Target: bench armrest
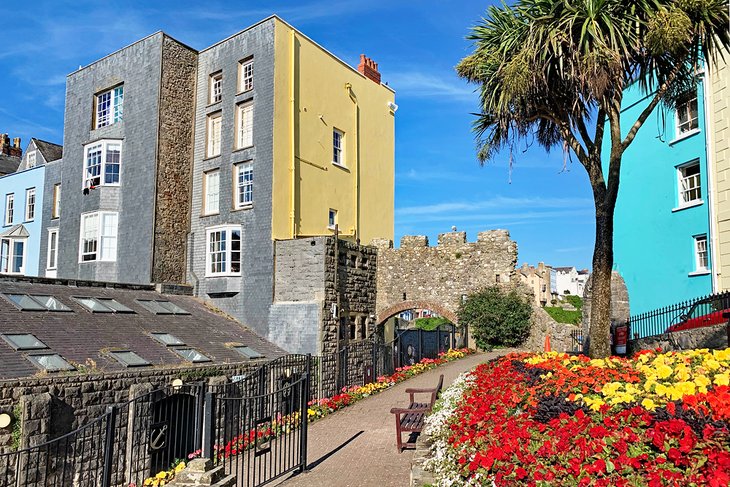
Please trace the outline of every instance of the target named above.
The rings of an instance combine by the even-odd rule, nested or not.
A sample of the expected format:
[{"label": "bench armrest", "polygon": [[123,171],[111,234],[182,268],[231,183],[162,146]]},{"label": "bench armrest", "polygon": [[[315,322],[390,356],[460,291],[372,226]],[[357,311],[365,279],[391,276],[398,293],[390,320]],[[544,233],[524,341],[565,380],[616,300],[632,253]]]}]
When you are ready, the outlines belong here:
[{"label": "bench armrest", "polygon": [[415,408],[411,409],[407,408],[393,408],[389,411],[394,414],[398,414],[421,413],[426,413],[430,412],[430,408]]},{"label": "bench armrest", "polygon": [[436,391],[438,389],[434,388],[409,388],[405,390],[405,393],[409,394],[414,393],[432,393]]}]

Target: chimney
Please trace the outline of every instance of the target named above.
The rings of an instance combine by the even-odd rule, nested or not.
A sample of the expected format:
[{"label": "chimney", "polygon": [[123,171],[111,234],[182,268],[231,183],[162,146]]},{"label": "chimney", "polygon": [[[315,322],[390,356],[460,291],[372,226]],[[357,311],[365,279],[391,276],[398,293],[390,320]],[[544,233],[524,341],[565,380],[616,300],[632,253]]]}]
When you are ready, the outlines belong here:
[{"label": "chimney", "polygon": [[378,70],[378,65],[374,61],[363,54],[361,54],[360,59],[360,63],[358,67],[358,71],[366,77],[378,84],[382,83],[381,82],[381,75]]},{"label": "chimney", "polygon": [[5,155],[19,158],[22,157],[21,140],[20,138],[14,138],[11,144],[8,134],[0,134],[0,153]]}]

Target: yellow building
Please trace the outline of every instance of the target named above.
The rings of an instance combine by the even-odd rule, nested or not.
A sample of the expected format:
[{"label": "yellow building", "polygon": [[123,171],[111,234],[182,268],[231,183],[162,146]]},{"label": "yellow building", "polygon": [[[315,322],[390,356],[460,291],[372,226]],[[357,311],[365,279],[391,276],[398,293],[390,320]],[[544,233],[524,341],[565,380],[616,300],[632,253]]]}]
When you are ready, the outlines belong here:
[{"label": "yellow building", "polygon": [[712,215],[712,226],[713,244],[712,267],[714,271],[713,289],[718,291],[730,289],[730,124],[730,70],[727,65],[729,53],[725,50],[724,59],[718,55],[717,65],[708,62],[709,80],[709,88],[706,94],[706,115],[709,129],[707,131],[708,165],[711,169]]},{"label": "yellow building", "polygon": [[336,224],[342,237],[368,244],[375,238],[392,239],[394,230],[394,113],[396,109],[393,90],[380,82],[380,75],[374,62],[362,55],[358,70],[351,67],[280,19],[275,18],[274,120],[273,125],[274,154],[273,163],[272,235],[274,239],[283,239],[332,234]]}]

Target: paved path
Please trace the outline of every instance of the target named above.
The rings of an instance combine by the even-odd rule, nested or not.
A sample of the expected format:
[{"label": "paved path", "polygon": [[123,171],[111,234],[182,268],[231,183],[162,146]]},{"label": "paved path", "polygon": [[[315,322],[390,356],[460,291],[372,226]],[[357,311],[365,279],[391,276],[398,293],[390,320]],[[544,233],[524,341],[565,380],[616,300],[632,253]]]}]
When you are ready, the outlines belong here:
[{"label": "paved path", "polygon": [[395,439],[395,418],[390,412],[391,407],[408,407],[408,396],[404,392],[406,388],[436,386],[439,374],[444,374],[444,388],[460,374],[489,359],[510,352],[506,350],[491,353],[479,353],[437,368],[403,382],[374,396],[363,400],[332,415],[322,419],[310,426],[309,433],[308,460],[311,469],[306,473],[295,475],[279,483],[284,487],[302,486],[327,487],[391,486],[406,487],[410,481],[410,467],[414,450],[406,450],[402,453],[397,453]]}]

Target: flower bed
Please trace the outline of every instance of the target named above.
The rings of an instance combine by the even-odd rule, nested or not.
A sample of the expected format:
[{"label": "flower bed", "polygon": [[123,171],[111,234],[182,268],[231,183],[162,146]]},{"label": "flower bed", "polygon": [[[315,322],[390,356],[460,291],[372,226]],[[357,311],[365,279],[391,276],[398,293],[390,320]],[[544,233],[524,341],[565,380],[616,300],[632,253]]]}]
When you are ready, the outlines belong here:
[{"label": "flower bed", "polygon": [[627,486],[694,485],[727,486],[730,482],[730,348],[722,351],[697,350],[682,352],[645,351],[630,360],[612,357],[602,361],[556,353],[532,354],[512,354],[479,366],[448,389],[427,421],[426,433],[434,436],[433,457],[425,466],[436,475],[438,485],[570,485]]},{"label": "flower bed", "polygon": [[[393,375],[378,377],[377,382],[369,383],[362,386],[353,386],[343,388],[341,393],[332,397],[310,401],[308,405],[308,422],[312,422],[367,397],[377,393],[409,378],[432,369],[440,365],[462,358],[476,352],[472,349],[465,348],[461,349],[450,349],[446,352],[440,353],[438,359],[431,359],[425,358],[413,365],[397,368]],[[296,428],[299,423],[299,411],[286,416],[279,416],[271,421],[271,425],[261,426],[258,430],[239,435],[222,446],[214,445],[216,461],[238,455],[251,448],[257,438],[266,440],[275,438],[284,431],[288,432]],[[142,486],[163,486],[171,481],[184,463],[179,463],[170,470],[160,472],[154,477],[146,479]],[[200,457],[203,451],[199,450],[188,454],[188,460]],[[133,483],[128,487],[135,487]]]}]

